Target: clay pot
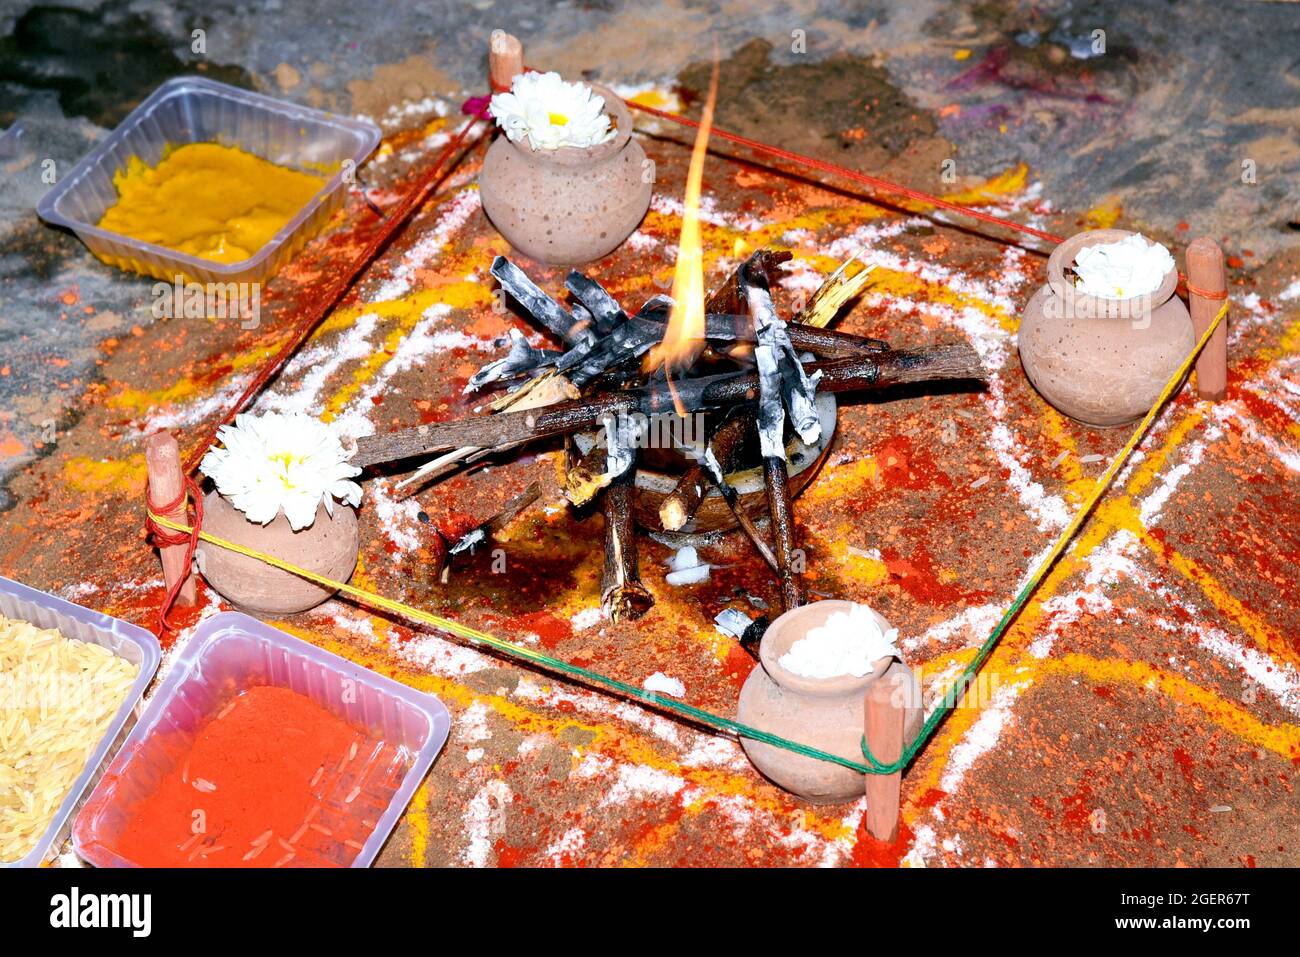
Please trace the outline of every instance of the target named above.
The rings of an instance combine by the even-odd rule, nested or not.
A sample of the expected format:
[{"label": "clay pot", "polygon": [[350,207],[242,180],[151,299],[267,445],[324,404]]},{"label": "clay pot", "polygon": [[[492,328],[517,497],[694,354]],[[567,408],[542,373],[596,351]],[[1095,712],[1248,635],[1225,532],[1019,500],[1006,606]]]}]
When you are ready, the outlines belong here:
[{"label": "clay pot", "polygon": [[[283,511],[266,527],[252,522],[213,490],[204,499],[203,529],[213,535],[252,548],[337,581],[347,582],[357,563],[359,544],[358,524],[354,509],[336,502],[332,518],[321,503],[312,526],[293,532]],[[200,569],[209,585],[239,609],[262,615],[284,615],[305,611],[328,599],[334,592],[293,574],[223,548],[200,542],[196,552]]]},{"label": "clay pot", "polygon": [[[833,612],[849,612],[853,602],[828,599],[790,610],[771,623],[760,644],[760,661],[750,674],[739,695],[737,721],[863,763],[861,744],[864,727],[865,693],[888,669],[895,659],[882,657],[871,674],[861,677],[846,675],[828,679],[808,678],[791,673],[780,665],[779,658],[811,629],[823,625]],[[851,769],[743,738],[740,744],[759,771],[779,786],[814,804],[842,803],[856,800],[865,794],[865,775]],[[908,682],[908,701],[919,705],[908,709],[903,741],[912,741],[923,722],[918,685],[910,670],[904,669]],[[872,611],[881,629],[892,627],[882,616]]]},{"label": "clay pot", "polygon": [[517,143],[500,134],[489,148],[479,178],[481,202],[486,216],[515,249],[537,261],[550,264],[575,265],[599,259],[618,247],[640,223],[648,208],[653,185],[643,148],[632,137],[633,122],[627,107],[619,97],[603,86],[590,84],[597,94],[603,97],[616,134],[610,141],[592,148],[562,147],[552,150],[534,150],[526,139]]},{"label": "clay pot", "polygon": [[1090,426],[1115,426],[1135,421],[1149,410],[1167,381],[1195,345],[1195,335],[1186,306],[1175,295],[1177,270],[1169,271],[1158,290],[1149,296],[1115,301],[1079,294],[1064,273],[1082,248],[1125,238],[1132,233],[1115,228],[1081,232],[1058,245],[1048,260],[1048,283],[1036,292],[1025,307],[1018,335],[1018,348],[1026,376],[1045,399],[1063,413]]}]

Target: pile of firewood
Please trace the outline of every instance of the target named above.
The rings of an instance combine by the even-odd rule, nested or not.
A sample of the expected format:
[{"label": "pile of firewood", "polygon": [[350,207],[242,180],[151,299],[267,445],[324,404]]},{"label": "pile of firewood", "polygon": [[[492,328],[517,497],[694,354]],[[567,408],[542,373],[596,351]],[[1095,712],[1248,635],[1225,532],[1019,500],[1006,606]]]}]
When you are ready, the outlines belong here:
[{"label": "pile of firewood", "polygon": [[[630,316],[600,284],[573,270],[565,282],[573,301],[566,308],[539,288],[516,265],[499,256],[490,270],[519,308],[564,347],[556,350],[536,348],[514,331],[507,355],[482,367],[470,380],[468,391],[504,383],[514,385],[491,405],[494,413],[359,438],[353,464],[366,466],[442,452],[400,484],[424,482],[463,465],[540,438],[594,431],[600,440],[570,462],[565,493],[576,506],[600,498],[606,521],[602,603],[613,620],[638,618],[654,601],[639,579],[633,512],[636,471],[647,417],[707,413],[707,440],[678,445],[683,475],[658,512],[665,531],[684,528],[711,487],[717,490],[779,580],[783,607],[789,610],[805,600],[794,560],[797,546],[786,457],[787,432],[813,445],[822,435],[814,398],[818,389],[833,392],[869,390],[933,380],[982,378],[979,358],[967,344],[917,351],[892,350],[885,342],[823,328],[846,296],[844,270],[837,271],[790,324],[779,318],[769,292],[778,266],[791,254],[764,250],[755,253],[707,298],[699,358],[690,369],[646,368],[645,355],[663,340],[673,302],[656,295]],[[748,516],[727,478],[755,437],[760,452],[768,502],[770,541]]]}]

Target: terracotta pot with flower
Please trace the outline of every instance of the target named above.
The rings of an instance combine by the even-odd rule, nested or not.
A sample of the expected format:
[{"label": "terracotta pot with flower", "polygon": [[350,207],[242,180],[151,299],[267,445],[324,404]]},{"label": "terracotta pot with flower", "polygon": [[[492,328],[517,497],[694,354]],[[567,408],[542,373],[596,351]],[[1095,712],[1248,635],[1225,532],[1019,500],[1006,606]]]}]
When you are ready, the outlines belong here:
[{"label": "terracotta pot with flower", "polygon": [[[332,429],[309,415],[271,413],[259,416],[243,415],[217,433],[222,445],[207,452],[199,468],[216,486],[204,499],[204,530],[216,536],[264,553],[337,581],[348,581],[357,562],[359,539],[355,508],[361,501],[361,487],[349,479],[359,475]],[[211,587],[233,604],[252,613],[267,615],[292,614],[312,608],[331,596],[333,591],[259,560],[201,542],[196,553],[198,567]]]},{"label": "terracotta pot with flower", "polygon": [[648,209],[654,181],[653,167],[632,135],[632,120],[626,105],[613,92],[601,86],[566,82],[556,73],[525,73],[515,76],[510,92],[493,95],[490,110],[504,134],[488,150],[479,179],[481,200],[486,216],[516,250],[543,263],[572,265],[598,260],[619,246],[639,224]]},{"label": "terracotta pot with flower", "polygon": [[1025,373],[1038,392],[1059,411],[1087,425],[1105,427],[1130,423],[1145,414],[1196,342],[1188,309],[1175,294],[1178,278],[1174,260],[1167,248],[1129,230],[1097,229],[1072,236],[1053,249],[1047,264],[1048,281],[1027,301],[1016,341]]}]

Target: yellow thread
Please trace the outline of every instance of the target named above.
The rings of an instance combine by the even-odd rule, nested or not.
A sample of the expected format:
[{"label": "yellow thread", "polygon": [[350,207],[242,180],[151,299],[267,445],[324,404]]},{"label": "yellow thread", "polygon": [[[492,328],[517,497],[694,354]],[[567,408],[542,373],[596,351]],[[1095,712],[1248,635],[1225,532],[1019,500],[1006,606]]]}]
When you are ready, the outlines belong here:
[{"label": "yellow thread", "polygon": [[[260,561],[407,618],[434,626],[452,634],[496,648],[544,665],[549,656],[527,647],[503,640],[492,635],[343,582],[337,581],[256,550],[229,541],[200,530],[197,535],[201,540]],[[1024,590],[1026,606],[1055,562],[1067,548],[1130,455],[1144,437],[1149,427],[1173,393],[1181,384],[1205,346],[1227,314],[1230,302],[1226,300],[1194,348],[1167,382],[1153,405],[1119,453],[1096,483],[1092,492],[1033,573]],[[188,534],[194,534],[192,527],[155,514],[150,509],[149,516],[160,526]]]}]

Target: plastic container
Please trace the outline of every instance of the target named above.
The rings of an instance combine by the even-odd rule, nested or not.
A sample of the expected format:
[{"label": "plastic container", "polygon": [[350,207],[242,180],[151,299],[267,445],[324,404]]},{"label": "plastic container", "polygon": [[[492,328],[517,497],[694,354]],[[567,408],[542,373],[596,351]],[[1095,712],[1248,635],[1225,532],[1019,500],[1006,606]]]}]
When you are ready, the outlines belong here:
[{"label": "plastic container", "polygon": [[[108,263],[171,282],[178,274],[197,282],[256,282],[271,275],[325,224],[344,199],[346,174],[371,154],[382,135],[374,123],[336,116],[199,77],[178,77],[164,83],[124,119],[114,131],[43,196],[36,210],[44,221],[71,229],[97,257]],[[152,167],[160,161],[166,147],[209,141],[240,148],[280,166],[314,172],[329,168],[334,172],[319,192],[264,246],[250,258],[233,264],[217,263],[97,228],[105,211],[119,199],[112,177],[135,155]]]},{"label": "plastic container", "polygon": [[90,755],[82,772],[75,781],[37,845],[26,857],[0,865],[10,867],[36,867],[57,852],[68,832],[68,823],[83,797],[102,772],[108,756],[122,741],[129,729],[128,723],[156,672],[161,658],[161,649],[155,637],[144,629],[0,576],[0,614],[12,619],[27,621],[39,628],[58,628],[64,636],[105,647],[139,667],[139,673],[127,696],[113,717],[102,738]]},{"label": "plastic container", "polygon": [[[375,826],[358,852],[339,846],[337,862],[361,868],[372,863],[448,736],[451,717],[439,700],[300,640],[240,612],[220,613],[200,625],[175,661],[136,726],[108,768],[72,828],[74,849],[82,859],[96,866],[136,866],[115,850],[116,840],[136,803],[152,792],[157,780],[175,767],[200,729],[239,693],[260,685],[284,686],[304,695],[357,728],[398,748],[406,769],[382,811],[374,810]],[[319,821],[370,818],[374,795],[365,791],[351,804],[342,799],[347,787],[341,783],[325,796]]]}]

